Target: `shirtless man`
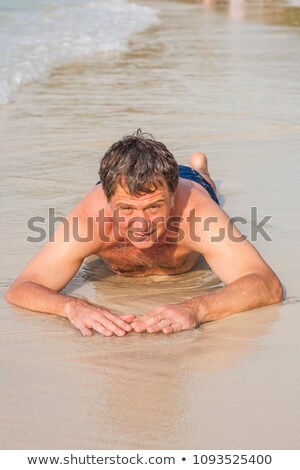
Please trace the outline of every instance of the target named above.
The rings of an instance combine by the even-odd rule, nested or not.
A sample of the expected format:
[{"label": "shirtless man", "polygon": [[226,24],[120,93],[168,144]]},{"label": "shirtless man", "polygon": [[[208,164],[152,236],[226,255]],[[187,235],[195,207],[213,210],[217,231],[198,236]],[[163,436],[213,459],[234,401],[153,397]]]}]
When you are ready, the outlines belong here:
[{"label": "shirtless man", "polygon": [[[101,182],[92,189],[67,216],[68,236],[66,241],[66,224],[61,224],[56,230],[54,240],[47,243],[28,264],[23,271],[10,287],[6,295],[8,302],[28,309],[65,317],[86,336],[92,335],[94,330],[106,336],[123,336],[130,331],[151,333],[161,331],[165,334],[193,328],[201,323],[220,319],[232,314],[282,301],[282,288],[278,278],[251,244],[241,234],[218,204],[214,183],[209,174],[205,154],[194,153],[190,159],[190,167],[178,166],[173,156],[164,145],[138,130],[134,135],[125,137],[111,146],[102,159],[99,173]],[[191,270],[202,254],[211,268],[226,286],[212,293],[192,298],[179,304],[161,305],[138,319],[133,315],[116,316],[105,308],[93,305],[82,299],[59,293],[75,275],[85,258],[93,254],[99,256],[113,272],[129,276],[174,275]],[[91,236],[87,238],[87,231],[92,226]]]}]

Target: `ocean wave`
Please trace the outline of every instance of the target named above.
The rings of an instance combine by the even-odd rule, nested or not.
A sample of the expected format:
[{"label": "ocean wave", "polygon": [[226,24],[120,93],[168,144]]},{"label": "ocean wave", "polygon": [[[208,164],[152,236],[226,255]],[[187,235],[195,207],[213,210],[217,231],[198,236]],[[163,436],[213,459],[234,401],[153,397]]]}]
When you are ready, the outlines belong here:
[{"label": "ocean wave", "polygon": [[0,37],[1,48],[0,53],[0,104],[8,103],[21,85],[47,78],[52,68],[85,58],[90,57],[97,53],[113,51],[126,51],[128,47],[128,41],[132,34],[142,31],[157,21],[157,14],[152,8],[120,0],[73,1],[63,0],[51,2],[47,1],[39,3],[39,9],[34,8],[31,3],[27,4],[27,9],[15,7],[8,3],[6,8],[1,7]]},{"label": "ocean wave", "polygon": [[290,6],[296,7],[300,7],[300,0],[287,0],[287,4]]}]

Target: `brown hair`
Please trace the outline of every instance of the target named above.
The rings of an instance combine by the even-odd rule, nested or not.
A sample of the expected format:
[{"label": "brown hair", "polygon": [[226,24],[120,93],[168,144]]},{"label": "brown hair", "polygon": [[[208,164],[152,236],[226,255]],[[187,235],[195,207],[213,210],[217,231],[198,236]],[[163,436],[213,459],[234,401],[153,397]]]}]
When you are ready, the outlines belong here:
[{"label": "brown hair", "polygon": [[114,195],[116,188],[118,184],[128,188],[130,194],[136,196],[146,193],[154,192],[157,188],[163,186],[163,182],[165,181],[171,194],[175,192],[178,182],[178,166],[174,157],[164,144],[155,140],[151,134],[143,133],[140,128],[133,134],[125,137],[111,146],[101,159],[99,174],[103,189],[108,200]]}]

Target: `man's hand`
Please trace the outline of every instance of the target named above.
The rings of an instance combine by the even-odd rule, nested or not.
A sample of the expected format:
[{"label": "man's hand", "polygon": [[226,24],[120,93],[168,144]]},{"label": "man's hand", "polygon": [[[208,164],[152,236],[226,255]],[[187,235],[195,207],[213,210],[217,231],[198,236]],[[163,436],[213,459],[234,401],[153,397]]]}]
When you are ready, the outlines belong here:
[{"label": "man's hand", "polygon": [[192,302],[189,301],[178,304],[160,306],[139,318],[134,320],[131,325],[135,332],[141,332],[146,331],[149,333],[153,333],[161,331],[167,334],[181,331],[193,328],[199,324],[198,314],[197,313],[198,309],[196,309]]},{"label": "man's hand", "polygon": [[128,332],[133,331],[130,323],[135,319],[135,315],[124,315],[119,317],[111,313],[109,310],[91,305],[87,302],[77,298],[75,301],[66,306],[66,315],[70,322],[80,331],[83,336],[90,336],[93,334],[93,330],[100,333],[105,336],[110,336],[114,335],[119,336],[124,336]]}]

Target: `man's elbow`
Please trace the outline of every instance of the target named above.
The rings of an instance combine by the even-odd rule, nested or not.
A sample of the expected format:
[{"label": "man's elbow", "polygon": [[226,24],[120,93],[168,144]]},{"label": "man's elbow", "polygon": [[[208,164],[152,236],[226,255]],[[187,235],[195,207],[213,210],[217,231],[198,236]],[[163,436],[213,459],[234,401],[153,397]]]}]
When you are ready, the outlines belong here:
[{"label": "man's elbow", "polygon": [[20,286],[22,286],[22,283],[16,281],[12,283],[6,292],[4,296],[5,300],[9,303],[14,305],[18,305],[18,299],[20,291]]},{"label": "man's elbow", "polygon": [[8,289],[6,292],[4,297],[7,302],[13,304],[14,304],[14,299],[15,295],[14,294],[15,288],[13,283]]},{"label": "man's elbow", "polygon": [[277,276],[274,274],[267,284],[269,297],[269,304],[274,304],[279,303],[283,301],[284,295],[283,288],[281,283]]}]

